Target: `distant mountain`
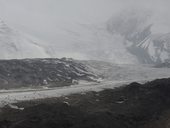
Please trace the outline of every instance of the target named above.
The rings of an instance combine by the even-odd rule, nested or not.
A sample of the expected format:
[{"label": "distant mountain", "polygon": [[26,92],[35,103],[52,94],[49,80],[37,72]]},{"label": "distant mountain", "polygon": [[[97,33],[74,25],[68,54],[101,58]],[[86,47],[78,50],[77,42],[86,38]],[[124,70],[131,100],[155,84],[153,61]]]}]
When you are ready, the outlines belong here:
[{"label": "distant mountain", "polygon": [[145,54],[146,52],[147,58],[145,58],[145,62],[157,63],[157,64],[159,63],[166,62],[170,60],[170,33],[166,34],[159,34],[150,36],[141,42],[137,45],[136,46],[137,49],[142,50]]},{"label": "distant mountain", "polygon": [[154,25],[150,19],[151,15],[150,12],[146,11],[136,10],[130,10],[132,11],[123,12],[115,16],[109,20],[107,24],[107,28],[108,32],[114,34],[112,35],[119,34],[126,40],[123,42],[126,47],[126,48],[131,54],[135,55],[139,62],[139,63],[148,64],[156,64],[168,61],[170,60],[170,33],[162,34],[153,34],[151,30],[153,25]]},{"label": "distant mountain", "polygon": [[120,12],[116,15],[115,15],[111,18],[110,18],[106,24],[107,24],[107,28],[108,32],[112,34],[113,35],[118,34],[125,38],[126,42],[123,43],[125,43],[132,42],[130,43],[136,44],[142,41],[147,37],[153,33],[151,32],[152,22],[148,19],[150,19],[151,15],[150,11],[144,10],[133,9],[131,10],[125,10],[121,12]]},{"label": "distant mountain", "polygon": [[118,34],[113,34],[108,32],[106,24],[91,25],[87,24],[77,24],[72,30],[68,31],[67,32],[67,39],[69,39],[68,44],[73,44],[69,47],[71,48],[78,53],[82,54],[83,55],[88,59],[93,60],[100,60],[107,61],[120,64],[134,64],[138,63],[138,62],[135,55],[131,54],[126,47],[124,43],[124,38]]},{"label": "distant mountain", "polygon": [[1,20],[0,21],[0,59],[15,59],[28,58],[32,58],[49,57],[49,56],[46,52],[44,48],[39,44],[37,44],[41,42],[36,42],[33,40],[14,30],[9,27]]},{"label": "distant mountain", "polygon": [[[143,49],[141,46],[146,40],[154,37],[156,35],[153,35],[151,30],[153,25],[153,24],[150,20],[152,14],[148,11],[134,10],[126,10],[122,12],[121,12],[116,15],[115,15],[106,22],[102,24],[93,25],[83,24],[78,24],[73,27],[70,29],[65,31],[68,38],[66,38],[70,40],[68,44],[72,44],[71,48],[78,52],[79,53],[84,54],[87,58],[95,60],[101,60],[108,61],[119,64],[140,64],[157,63],[159,59],[154,59],[150,57],[153,55],[150,55],[147,49]],[[164,58],[161,58],[161,61],[164,61]],[[154,57],[159,58],[158,56],[157,55]]]},{"label": "distant mountain", "polygon": [[55,41],[58,43],[50,43],[42,44],[41,41],[36,41],[32,38],[18,32],[14,30],[7,26],[4,22],[0,20],[0,59],[12,59],[35,58],[55,58],[68,57],[85,60],[83,59],[97,60],[108,61],[113,63],[122,64],[157,64],[166,62],[170,60],[170,33],[162,34],[158,33],[153,35],[152,28],[154,26],[153,21],[150,20],[152,15],[149,10],[140,10],[136,9],[134,10],[126,10],[115,15],[106,22],[101,24],[69,24],[64,27],[66,28],[59,29],[58,40]]}]

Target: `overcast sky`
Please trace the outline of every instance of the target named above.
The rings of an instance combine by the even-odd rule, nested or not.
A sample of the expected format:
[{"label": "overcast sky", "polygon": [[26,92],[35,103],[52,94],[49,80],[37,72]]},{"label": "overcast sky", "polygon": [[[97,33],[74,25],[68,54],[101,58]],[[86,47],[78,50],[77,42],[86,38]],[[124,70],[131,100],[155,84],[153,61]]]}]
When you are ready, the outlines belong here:
[{"label": "overcast sky", "polygon": [[52,42],[56,42],[57,36],[61,34],[60,30],[65,27],[65,25],[69,26],[69,25],[77,23],[81,23],[94,24],[106,22],[110,17],[119,11],[127,8],[131,8],[136,7],[145,8],[149,9],[153,11],[155,16],[154,15],[155,24],[154,31],[159,32],[157,31],[165,32],[169,30],[170,22],[170,14],[169,10],[170,6],[170,0],[0,0],[0,17],[12,27],[25,32],[26,33],[31,34],[46,41]]}]

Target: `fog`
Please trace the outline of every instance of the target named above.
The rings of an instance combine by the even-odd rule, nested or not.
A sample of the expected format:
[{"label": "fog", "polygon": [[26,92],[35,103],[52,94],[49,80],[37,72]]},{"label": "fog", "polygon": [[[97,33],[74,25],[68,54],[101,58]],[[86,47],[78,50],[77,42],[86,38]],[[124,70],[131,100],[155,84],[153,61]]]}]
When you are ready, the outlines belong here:
[{"label": "fog", "polygon": [[[48,44],[55,46],[62,51],[71,45],[72,45],[72,41],[70,41],[73,37],[70,38],[68,33],[69,31],[73,32],[76,31],[76,34],[79,34],[80,31],[83,36],[83,29],[77,31],[77,24],[90,25],[95,25],[102,24],[106,23],[109,19],[118,13],[122,11],[126,12],[126,10],[130,10],[134,8],[144,10],[148,10],[151,12],[152,16],[150,20],[153,24],[152,31],[154,33],[165,33],[170,32],[170,12],[169,14],[170,0],[0,0],[0,17],[11,27],[42,40]],[[80,36],[80,38],[87,38],[87,34],[84,34],[84,37]]]},{"label": "fog", "polygon": [[126,8],[131,8],[135,7],[139,8],[146,8],[151,10],[154,12],[156,21],[154,22],[159,25],[153,29],[156,31],[167,31],[167,26],[170,26],[169,18],[170,16],[169,10],[170,2],[169,0],[0,0],[0,17],[13,27],[43,39],[47,41],[55,43],[57,38],[56,35],[60,34],[59,32],[66,24],[79,23],[98,23],[107,21],[109,18],[117,12]]}]

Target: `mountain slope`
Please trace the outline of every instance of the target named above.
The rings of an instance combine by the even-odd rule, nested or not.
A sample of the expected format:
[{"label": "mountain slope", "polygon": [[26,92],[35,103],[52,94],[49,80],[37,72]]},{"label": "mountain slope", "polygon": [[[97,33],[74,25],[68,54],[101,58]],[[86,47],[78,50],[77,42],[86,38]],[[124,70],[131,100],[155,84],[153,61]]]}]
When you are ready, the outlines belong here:
[{"label": "mountain slope", "polygon": [[141,53],[136,53],[135,50],[138,51],[138,50],[135,46],[135,49],[132,49],[133,47],[145,39],[152,34],[151,29],[152,25],[153,24],[149,22],[150,14],[150,13],[146,11],[145,12],[137,11],[132,10],[134,11],[126,11],[119,13],[115,16],[114,16],[106,22],[105,23],[97,24],[79,24],[69,25],[73,27],[66,26],[64,36],[63,42],[67,42],[67,43],[70,47],[70,49],[75,49],[72,51],[75,51],[85,56],[86,58],[94,60],[99,60],[110,61],[114,63],[123,64],[131,64],[146,63],[142,61],[141,56],[136,55]]},{"label": "mountain slope", "polygon": [[45,52],[44,48],[39,45],[35,42],[28,38],[16,31],[7,26],[1,19],[0,21],[0,59],[11,59],[32,58],[49,57],[47,53]]},{"label": "mountain slope", "polygon": [[[90,24],[74,24],[70,29],[66,28],[65,30],[63,42],[67,42],[68,46],[67,45],[68,50],[73,49],[69,52],[73,53],[75,52],[82,56],[86,59],[99,60],[108,61],[119,64],[155,64],[159,63],[164,62],[170,59],[170,33],[162,34],[153,34],[152,30],[153,24],[150,20],[150,14],[146,11],[147,12],[133,11],[126,12],[120,13],[116,16],[112,17],[108,22],[101,24],[94,25]],[[52,50],[54,51],[50,55],[56,56],[58,51]],[[55,49],[57,46],[52,48]]]},{"label": "mountain slope", "polygon": [[139,63],[143,63],[148,64],[148,63],[152,64],[156,64],[164,62],[170,60],[170,33],[166,33],[160,34],[161,33],[153,34],[152,29],[153,25],[154,27],[153,21],[151,21],[151,16],[150,12],[146,11],[138,10],[132,10],[130,11],[122,12],[115,16],[110,19],[107,24],[107,28],[108,32],[114,34],[112,35],[119,34],[125,39],[124,44],[129,52],[137,57]]},{"label": "mountain slope", "polygon": [[59,29],[58,38],[57,43],[47,43],[42,45],[41,41],[36,41],[35,42],[33,38],[29,38],[10,28],[2,21],[0,21],[0,59],[11,59],[34,58],[59,58],[66,57],[80,59],[109,61],[113,63],[122,64],[156,64],[168,61],[170,60],[170,33],[164,34],[153,34],[152,29],[154,25],[152,21],[150,20],[151,16],[150,12],[146,10],[131,10],[127,11],[121,12],[111,18],[107,22],[100,24],[66,24],[65,28]]},{"label": "mountain slope", "polygon": [[156,63],[160,63],[164,62],[169,61],[170,57],[170,33],[166,34],[153,35],[151,36],[147,39],[138,44],[137,47],[144,50],[144,51],[149,54],[148,55],[151,61]]},{"label": "mountain slope", "polygon": [[114,63],[125,64],[134,64],[138,63],[137,59],[136,59],[135,55],[132,54],[127,50],[125,45],[124,44],[124,38],[118,34],[114,34],[109,33],[106,27],[106,24],[91,25],[87,24],[78,24],[76,25],[68,31],[67,29],[66,34],[66,36],[69,41],[68,42],[67,40],[68,44],[73,44],[69,47],[78,53],[83,55],[87,58],[93,60],[98,60],[109,61]]}]

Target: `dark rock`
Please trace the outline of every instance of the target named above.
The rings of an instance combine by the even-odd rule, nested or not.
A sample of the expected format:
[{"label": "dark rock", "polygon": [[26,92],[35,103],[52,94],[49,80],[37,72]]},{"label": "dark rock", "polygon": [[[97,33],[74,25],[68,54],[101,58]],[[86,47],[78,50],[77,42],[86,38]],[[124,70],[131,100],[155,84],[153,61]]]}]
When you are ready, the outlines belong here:
[{"label": "dark rock", "polygon": [[54,59],[51,58],[47,59],[34,59],[14,60],[0,60],[0,88],[6,89],[20,87],[41,86],[41,85],[50,86],[67,86],[72,84],[73,80],[83,80],[92,81],[94,80],[90,78],[96,78],[95,74],[88,70],[88,68],[83,64],[71,59]]}]

